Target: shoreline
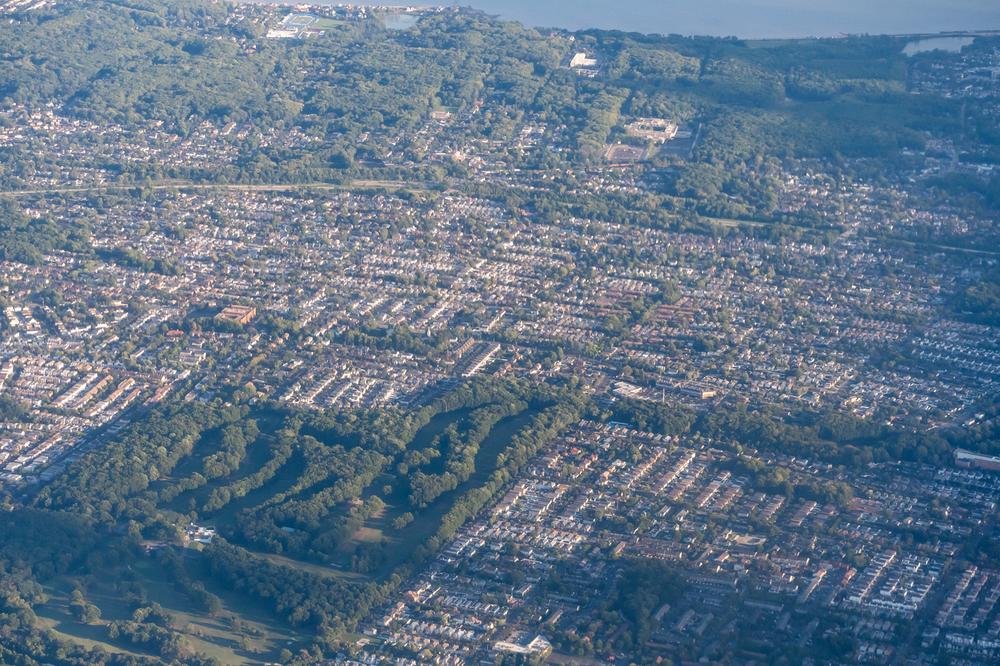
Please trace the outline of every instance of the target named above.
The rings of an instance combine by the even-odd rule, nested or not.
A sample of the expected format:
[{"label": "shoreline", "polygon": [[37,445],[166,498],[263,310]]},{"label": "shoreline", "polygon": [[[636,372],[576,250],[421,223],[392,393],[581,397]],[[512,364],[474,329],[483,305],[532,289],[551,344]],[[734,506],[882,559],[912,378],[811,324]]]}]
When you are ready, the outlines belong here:
[{"label": "shoreline", "polygon": [[562,26],[538,24],[526,20],[507,17],[494,11],[458,3],[393,3],[342,2],[338,0],[297,2],[293,0],[233,0],[239,4],[269,6],[342,8],[404,13],[412,13],[447,10],[476,12],[507,21],[512,21],[533,29],[564,32],[568,34],[576,34],[596,31],[600,32],[642,35],[646,37],[663,37],[705,38],[757,42],[780,41],[803,41],[843,39],[859,37],[883,37],[921,39],[947,37],[987,37],[1000,35],[1000,23],[995,28],[979,29],[956,29],[939,31],[893,32],[843,32],[817,35],[801,34],[796,35],[748,36],[694,32],[646,32],[621,28],[592,26],[574,29]]}]

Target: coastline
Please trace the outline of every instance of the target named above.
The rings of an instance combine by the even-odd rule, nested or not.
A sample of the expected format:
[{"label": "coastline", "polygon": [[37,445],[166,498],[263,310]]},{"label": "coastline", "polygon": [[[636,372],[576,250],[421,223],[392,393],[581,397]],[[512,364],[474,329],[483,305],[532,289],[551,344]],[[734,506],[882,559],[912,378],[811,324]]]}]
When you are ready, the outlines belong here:
[{"label": "coastline", "polygon": [[[546,2],[537,3],[541,10],[535,10],[518,3],[513,7],[503,7],[502,12],[493,0],[480,0],[480,6],[475,6],[476,0],[462,0],[458,2],[345,2],[341,0],[313,0],[306,2],[291,0],[236,0],[242,4],[365,8],[377,11],[427,11],[447,9],[470,10],[512,21],[540,30],[557,30],[571,33],[591,31],[634,33],[650,36],[668,36],[734,38],[745,41],[835,39],[857,36],[884,36],[917,38],[963,36],[987,36],[1000,34],[1000,8],[989,11],[990,19],[985,25],[994,24],[987,28],[979,28],[983,24],[978,15],[962,22],[976,27],[965,28],[952,25],[936,30],[930,28],[891,30],[878,29],[874,20],[871,29],[851,29],[851,25],[859,20],[859,16],[848,16],[841,25],[846,29],[840,30],[827,28],[828,22],[819,21],[819,14],[808,21],[802,18],[803,29],[777,28],[772,34],[749,28],[742,34],[735,34],[725,27],[738,21],[734,18],[718,23],[723,27],[715,31],[703,28],[710,22],[709,13],[704,15],[694,2],[674,5],[670,11],[685,18],[660,29],[655,25],[664,19],[651,23],[636,11],[631,20],[623,21],[621,16],[629,16],[629,10],[617,7],[615,12],[609,12],[599,20],[580,21],[571,19],[578,14],[566,12],[566,20],[554,22],[546,18],[554,9],[545,10]],[[773,8],[774,21],[768,24],[776,23],[788,13]],[[757,15],[758,24],[764,19]]]}]

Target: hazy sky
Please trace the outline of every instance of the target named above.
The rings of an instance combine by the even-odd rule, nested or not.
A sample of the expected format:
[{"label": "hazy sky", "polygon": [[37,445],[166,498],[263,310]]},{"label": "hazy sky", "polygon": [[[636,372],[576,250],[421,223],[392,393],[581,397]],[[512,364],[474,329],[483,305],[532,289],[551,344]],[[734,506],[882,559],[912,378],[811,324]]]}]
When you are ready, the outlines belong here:
[{"label": "hazy sky", "polygon": [[[536,26],[555,26],[576,29],[591,27],[614,28],[646,32],[724,35],[748,37],[793,36],[830,36],[842,33],[902,33],[965,30],[1000,29],[1000,0],[457,0],[410,0],[416,4],[457,4],[468,5]],[[370,4],[394,4],[388,0]]]}]

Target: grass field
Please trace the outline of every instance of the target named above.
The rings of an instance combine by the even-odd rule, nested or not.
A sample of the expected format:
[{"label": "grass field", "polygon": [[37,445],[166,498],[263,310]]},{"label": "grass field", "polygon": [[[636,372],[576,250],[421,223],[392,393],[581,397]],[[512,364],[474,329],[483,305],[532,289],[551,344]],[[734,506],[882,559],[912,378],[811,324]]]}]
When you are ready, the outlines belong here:
[{"label": "grass field", "polygon": [[348,24],[346,22],[341,20],[323,17],[318,17],[310,27],[322,30],[328,30]]},{"label": "grass field", "polygon": [[[262,608],[220,587],[212,587],[209,579],[205,585],[222,600],[222,610],[214,616],[191,610],[189,600],[174,587],[153,559],[141,559],[119,572],[148,603],[158,603],[173,617],[173,629],[179,632],[194,650],[214,657],[224,664],[244,665],[261,664],[275,659],[282,648],[296,646],[305,636],[289,627]],[[131,619],[135,604],[126,599],[110,580],[64,578],[56,581],[46,589],[50,601],[36,609],[42,624],[62,637],[92,648],[134,655],[148,654],[120,641],[110,641],[106,626],[112,621]],[[69,604],[70,594],[77,583],[82,583],[86,590],[86,599],[101,609],[101,620],[93,624],[85,624],[76,620],[70,612]],[[195,568],[197,563],[193,557],[188,559]]]},{"label": "grass field", "polygon": [[620,163],[625,163],[638,162],[644,160],[647,154],[647,149],[643,147],[634,146],[622,144],[615,144],[607,147],[605,153],[605,160],[609,162]]}]

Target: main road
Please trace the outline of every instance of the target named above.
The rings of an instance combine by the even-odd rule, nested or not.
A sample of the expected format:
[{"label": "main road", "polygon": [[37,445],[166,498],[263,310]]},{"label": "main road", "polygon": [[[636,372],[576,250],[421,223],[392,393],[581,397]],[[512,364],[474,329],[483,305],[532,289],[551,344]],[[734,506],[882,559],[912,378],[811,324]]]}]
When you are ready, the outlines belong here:
[{"label": "main road", "polygon": [[315,190],[331,190],[377,188],[398,190],[405,189],[417,190],[426,189],[424,185],[401,181],[379,180],[367,180],[361,179],[343,183],[313,182],[304,183],[254,184],[197,183],[186,181],[170,181],[145,184],[138,183],[124,184],[115,183],[80,186],[69,186],[0,191],[0,196],[18,197],[36,195],[51,195],[81,193],[92,193],[135,190],[218,190],[261,192],[276,191]]},{"label": "main road", "polygon": [[[258,192],[272,192],[314,190],[345,190],[373,188],[416,191],[430,189],[427,184],[393,180],[358,179],[342,183],[315,182],[301,183],[240,184],[204,183],[195,183],[187,181],[170,181],[145,184],[106,184],[83,186],[71,186],[0,191],[0,196],[19,197],[23,196],[122,191],[138,189],[165,190],[212,190]],[[972,248],[899,238],[862,235],[852,228],[843,233],[839,239],[845,239],[853,235],[872,241],[903,244],[915,248],[936,251],[966,253],[983,256],[1000,256],[1000,252],[978,248]],[[707,221],[729,227],[738,226],[766,226],[768,222],[705,217]]]}]

